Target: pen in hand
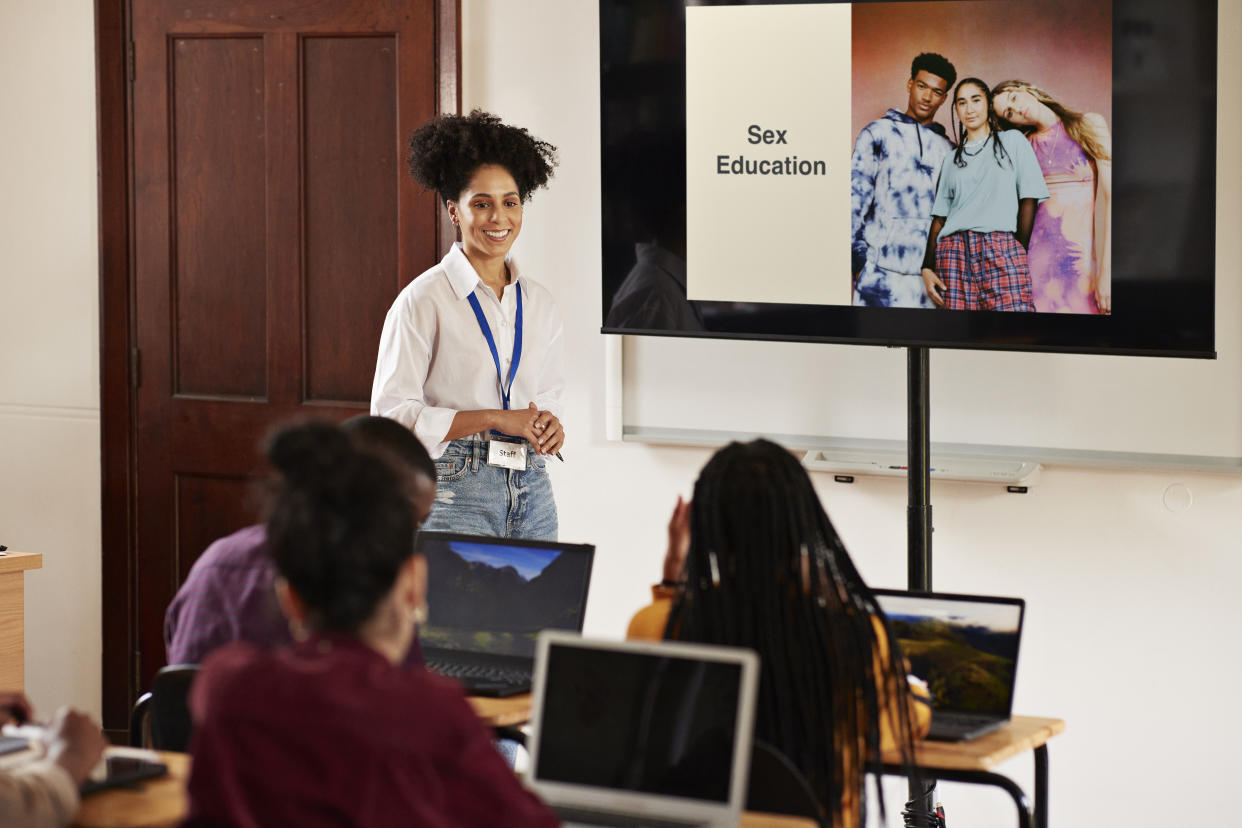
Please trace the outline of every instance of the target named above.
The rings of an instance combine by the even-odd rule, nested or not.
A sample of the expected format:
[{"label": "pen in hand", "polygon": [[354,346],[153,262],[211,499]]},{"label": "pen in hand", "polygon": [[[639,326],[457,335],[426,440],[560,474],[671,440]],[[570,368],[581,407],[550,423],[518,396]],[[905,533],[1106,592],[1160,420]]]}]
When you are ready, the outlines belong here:
[{"label": "pen in hand", "polygon": [[[544,422],[535,422],[534,427],[537,432],[543,432],[544,428]],[[559,450],[552,452],[559,461],[564,462],[564,458]],[[533,401],[529,404],[529,408],[533,411],[538,411],[534,402]],[[545,437],[540,437],[538,442],[542,443]],[[547,412],[537,412],[543,414]],[[543,453],[541,449],[539,453]]]}]

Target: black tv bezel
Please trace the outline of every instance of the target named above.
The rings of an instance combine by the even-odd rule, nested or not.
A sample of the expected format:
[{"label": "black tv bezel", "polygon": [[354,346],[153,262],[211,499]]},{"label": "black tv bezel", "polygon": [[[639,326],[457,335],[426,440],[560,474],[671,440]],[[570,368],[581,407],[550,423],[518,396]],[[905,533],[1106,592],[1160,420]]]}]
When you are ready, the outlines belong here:
[{"label": "black tv bezel", "polygon": [[[610,29],[616,7],[648,15],[647,30],[660,29],[667,39],[670,25],[680,26],[680,59],[664,59],[658,67],[634,64],[648,84],[681,82],[668,93],[682,98],[681,121],[664,131],[663,138],[684,143],[685,1],[629,3],[624,0],[600,0],[601,187],[605,213],[602,230],[604,252],[601,333],[611,334],[941,348],[1215,359],[1215,266],[1218,7],[1216,0],[1193,0],[1199,19],[1190,45],[1175,55],[1182,61],[1173,69],[1195,77],[1200,129],[1194,140],[1198,161],[1192,174],[1177,182],[1189,193],[1187,215],[1198,217],[1178,239],[1182,251],[1197,252],[1201,260],[1188,275],[1159,274],[1139,276],[1114,270],[1114,313],[1107,316],[855,307],[749,303],[741,310],[731,303],[703,302],[704,331],[609,326],[606,321],[611,299],[624,274],[609,262],[609,247],[618,252],[626,240],[612,238],[608,214],[610,193],[620,183],[608,160],[612,112],[609,85],[625,75],[627,65],[618,61],[617,32]],[[1125,64],[1114,59],[1113,135],[1114,227],[1123,226],[1133,235],[1155,229],[1158,218],[1134,213],[1136,200],[1127,205],[1127,196],[1144,190],[1141,157],[1153,153],[1147,137],[1169,130],[1167,113],[1140,98],[1117,94],[1128,82]],[[1157,0],[1114,0],[1113,43],[1136,34],[1159,37],[1136,11],[1163,5]],[[736,0],[693,0],[689,5],[734,5]],[[666,192],[677,192],[677,182],[667,182]],[[839,2],[845,0],[797,0],[801,2]],[[684,178],[679,189],[685,202]],[[843,241],[842,259],[849,257]]]}]

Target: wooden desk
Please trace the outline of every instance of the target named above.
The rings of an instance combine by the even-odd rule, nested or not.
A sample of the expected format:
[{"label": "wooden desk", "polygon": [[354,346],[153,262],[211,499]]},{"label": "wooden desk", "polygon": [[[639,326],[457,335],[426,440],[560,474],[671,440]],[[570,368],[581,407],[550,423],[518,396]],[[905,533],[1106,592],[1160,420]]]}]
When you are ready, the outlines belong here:
[{"label": "wooden desk", "polygon": [[[1007,791],[1018,806],[1020,826],[1047,825],[1047,741],[1065,729],[1065,722],[1056,718],[1014,717],[1006,726],[977,739],[962,743],[922,742],[916,745],[915,760],[918,766],[932,773],[938,779],[994,785]],[[185,816],[187,805],[185,786],[191,764],[189,755],[161,752],[161,760],[169,765],[170,776],[143,784],[139,790],[117,790],[99,793],[85,799],[75,825],[79,828],[171,828]],[[502,699],[472,697],[468,700],[487,727],[512,727],[528,722],[532,706],[529,693]],[[1036,806],[1033,813],[1023,791],[1009,778],[993,772],[994,767],[1027,750],[1036,751]],[[813,822],[802,818],[747,812],[740,823],[741,828],[813,828]],[[884,753],[885,774],[905,775],[896,751]]]},{"label": "wooden desk", "polygon": [[532,709],[532,700],[530,692],[505,698],[493,698],[469,696],[468,699],[482,723],[488,728],[516,727],[525,724],[530,720]]},{"label": "wooden desk", "polygon": [[100,792],[84,798],[78,816],[72,824],[75,828],[169,828],[178,824],[186,816],[188,805],[186,789],[191,760],[188,754],[165,752],[158,752],[160,760],[170,768],[167,776],[142,783],[134,789],[117,789]]},{"label": "wooden desk", "polygon": [[[97,793],[84,799],[79,815],[73,825],[79,828],[160,828],[177,825],[186,814],[188,806],[185,789],[190,767],[190,758],[187,754],[160,752],[161,760],[169,766],[169,776],[142,784],[135,790],[122,789]],[[529,721],[531,710],[530,693],[506,698],[469,697],[470,702],[484,725],[490,728],[516,726]],[[780,816],[766,822],[767,815],[756,815],[760,821],[745,824],[754,828],[796,828],[810,823],[781,821]]]},{"label": "wooden desk", "polygon": [[[950,742],[922,741],[916,744],[914,760],[917,766],[946,781],[961,781],[1000,787],[1010,794],[1018,810],[1019,826],[1026,828],[1031,825],[1046,828],[1048,791],[1046,742],[1065,729],[1065,722],[1058,719],[1015,716],[1005,727],[971,741],[954,743]],[[492,728],[521,726],[530,719],[532,701],[529,693],[502,699],[473,697],[469,700],[483,723]],[[998,765],[1028,750],[1035,751],[1035,805],[1033,809],[1021,788],[1008,777],[992,772]],[[893,750],[882,755],[886,774],[904,775],[899,752]]]},{"label": "wooden desk", "polygon": [[[143,783],[135,790],[122,789],[100,792],[84,799],[78,816],[72,824],[73,828],[173,828],[186,816],[188,805],[185,788],[192,759],[186,754],[159,752],[160,760],[169,766],[169,776]],[[771,814],[745,813],[740,823],[740,828],[815,828],[812,820]]]},{"label": "wooden desk", "polygon": [[[997,730],[968,742],[945,742],[925,741],[915,744],[915,765],[939,779],[991,785],[1004,789],[1013,799],[1018,810],[1018,825],[1022,828],[1032,825],[1042,828],[1047,827],[1048,776],[1047,741],[1065,730],[1065,722],[1059,719],[1017,716]],[[1001,763],[1027,750],[1035,751],[1035,806],[1033,810],[1022,789],[1009,778],[992,770]],[[899,753],[895,751],[884,752],[885,774],[904,775]]]},{"label": "wooden desk", "polygon": [[744,812],[738,828],[817,828],[815,821],[808,818],[755,812]]},{"label": "wooden desk", "polygon": [[24,691],[24,570],[42,568],[42,555],[37,553],[26,553],[9,550],[0,559],[0,689]]}]

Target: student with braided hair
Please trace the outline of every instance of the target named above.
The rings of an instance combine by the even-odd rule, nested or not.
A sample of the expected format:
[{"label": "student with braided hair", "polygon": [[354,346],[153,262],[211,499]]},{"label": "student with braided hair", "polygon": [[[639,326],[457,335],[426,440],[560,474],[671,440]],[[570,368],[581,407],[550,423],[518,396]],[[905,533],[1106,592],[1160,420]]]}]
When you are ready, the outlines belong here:
[{"label": "student with braided hair", "polygon": [[877,766],[880,749],[899,748],[908,765],[914,739],[927,731],[931,710],[915,701],[907,683],[905,659],[889,644],[883,616],[824,512],[805,470],[791,454],[768,440],[732,444],[717,452],[700,473],[690,505],[679,501],[670,522],[663,583],[653,588],[654,602],[634,616],[627,635],[633,638],[663,638],[752,648],[761,656],[761,677],[754,736],[777,747],[802,771],[818,795],[826,823],[854,828],[863,824],[864,772]]}]

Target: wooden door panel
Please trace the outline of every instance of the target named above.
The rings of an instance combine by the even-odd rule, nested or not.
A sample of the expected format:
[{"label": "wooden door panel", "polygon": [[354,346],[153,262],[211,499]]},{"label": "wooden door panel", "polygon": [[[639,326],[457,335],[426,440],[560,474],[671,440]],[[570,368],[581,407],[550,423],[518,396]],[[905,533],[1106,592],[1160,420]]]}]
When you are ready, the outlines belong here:
[{"label": "wooden door panel", "polygon": [[[171,405],[168,421],[160,429],[169,433],[167,448],[158,460],[167,475],[197,472],[213,475],[243,474],[249,476],[261,474],[265,466],[261,458],[261,447],[268,430],[280,422],[298,414],[295,408],[261,403],[241,404],[225,402],[212,403],[190,400],[193,404]],[[331,416],[334,412],[329,411],[323,416]]]},{"label": "wooden door panel", "polygon": [[[211,540],[251,521],[247,480],[263,471],[255,447],[271,425],[311,411],[336,420],[361,410],[372,361],[375,336],[369,316],[410,279],[436,260],[453,232],[431,194],[423,193],[399,170],[405,136],[431,113],[459,110],[458,0],[191,0],[173,5],[154,0],[95,0],[99,99],[103,537],[103,709],[105,726],[118,735],[126,729],[130,704],[163,658],[161,622],[165,603],[195,557]],[[354,188],[356,204],[338,214],[362,236],[347,289],[333,283],[342,267],[319,265],[320,250],[307,250],[307,213],[316,238],[349,238],[304,188],[312,171],[302,120],[308,103],[342,101],[350,82],[372,91],[359,69],[375,55],[303,54],[306,39],[382,39],[395,43],[395,99],[386,110],[370,97],[352,117],[360,141],[396,164],[396,231],[386,229],[393,195],[369,179]],[[392,147],[370,134],[376,116],[396,119]],[[331,342],[352,326],[343,367],[333,366]],[[390,266],[391,249],[379,251],[377,238],[396,232],[396,268]],[[246,117],[255,117],[261,140],[247,133]],[[338,173],[332,188],[354,187]],[[336,312],[336,302],[352,302],[351,310]],[[371,282],[385,269],[383,290]],[[308,69],[325,75],[307,82]],[[337,137],[340,153],[351,148]]]},{"label": "wooden door panel", "polygon": [[211,541],[255,520],[249,482],[265,473],[257,446],[275,425],[311,415],[338,420],[366,409],[383,314],[401,287],[438,258],[439,209],[433,194],[421,193],[404,171],[404,137],[438,111],[437,26],[443,12],[433,0],[373,0],[342,3],[200,0],[174,5],[158,0],[131,0],[134,65],[132,105],[134,339],[141,369],[135,400],[134,552],[138,689],[163,662],[163,611],[192,562]]},{"label": "wooden door panel", "polygon": [[379,330],[398,281],[399,204],[397,199],[400,165],[397,104],[397,45],[394,37],[317,36],[302,39],[305,258],[306,400],[320,402],[343,401],[367,405],[379,337],[358,334]]},{"label": "wooden door panel", "polygon": [[261,508],[257,500],[258,486],[256,479],[243,476],[215,476],[195,473],[174,475],[177,537],[174,565],[170,568],[175,580],[169,585],[174,590],[185,578],[194,562],[205,548],[215,540],[254,523],[259,519]]},{"label": "wooden door panel", "polygon": [[177,396],[237,397],[255,400],[267,397],[267,296],[265,175],[266,163],[263,38],[255,37],[178,37],[169,39],[169,90],[172,124],[168,134],[171,171],[169,206],[172,211],[172,309],[173,391]]}]

